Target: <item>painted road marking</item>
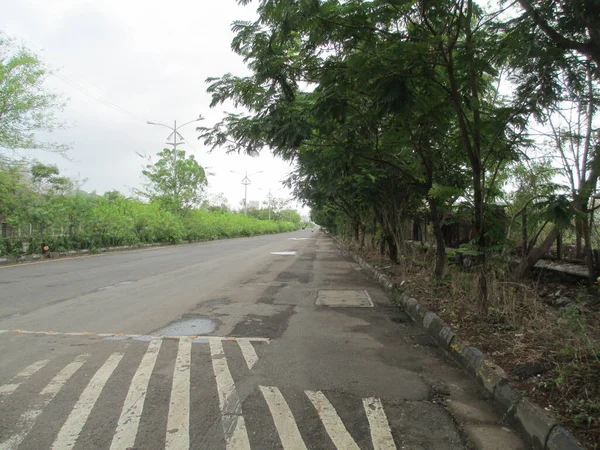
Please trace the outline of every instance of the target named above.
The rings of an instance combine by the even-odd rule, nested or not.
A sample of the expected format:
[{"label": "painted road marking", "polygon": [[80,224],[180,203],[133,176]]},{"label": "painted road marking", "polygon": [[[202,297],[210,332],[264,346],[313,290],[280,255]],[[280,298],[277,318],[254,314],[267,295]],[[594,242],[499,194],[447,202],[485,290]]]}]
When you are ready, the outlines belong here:
[{"label": "painted road marking", "polygon": [[335,409],[321,391],[305,391],[305,393],[310,400],[317,411],[320,418],[327,432],[335,446],[339,450],[360,450],[358,446],[347,430]]},{"label": "painted road marking", "polygon": [[382,403],[379,398],[363,398],[363,405],[368,419],[373,446],[374,450],[396,450],[396,447]]},{"label": "painted road marking", "polygon": [[250,450],[250,446],[240,401],[230,372],[228,366],[221,340],[215,339],[209,340],[213,369],[216,380],[219,397],[219,402],[222,418],[222,425],[225,437],[226,446],[227,450]]},{"label": "painted road marking", "polygon": [[302,438],[292,413],[285,399],[277,387],[271,387],[259,386],[267,404],[272,416],[284,450],[308,450]]},{"label": "painted road marking", "polygon": [[189,422],[190,400],[190,380],[191,358],[191,344],[190,340],[184,339],[180,339],[173,376],[166,436],[165,449],[189,449]]},{"label": "painted road marking", "polygon": [[148,386],[150,378],[154,368],[162,342],[160,339],[149,342],[147,350],[131,382],[130,386],[112,442],[111,446],[111,450],[118,450],[122,449],[133,448],[134,446],[139,424],[142,414]]},{"label": "painted road marking", "polygon": [[257,337],[246,337],[242,338],[238,337],[198,335],[178,336],[155,334],[148,335],[144,334],[118,333],[102,333],[80,332],[37,331],[32,331],[16,329],[14,330],[0,330],[0,334],[3,332],[21,334],[37,334],[53,336],[85,336],[92,337],[111,338],[121,340],[139,340],[146,341],[156,339],[192,339],[192,342],[206,342],[211,339],[230,341],[271,342],[269,338]]},{"label": "painted road marking", "polygon": [[242,352],[244,358],[249,369],[251,369],[258,360],[257,354],[251,342],[247,340],[237,340],[238,344]]},{"label": "painted road marking", "polygon": [[16,449],[22,442],[32,429],[38,417],[43,411],[43,410],[54,398],[71,377],[86,361],[89,355],[79,355],[74,361],[63,368],[40,393],[41,399],[36,402],[31,408],[21,415],[15,427],[21,431],[13,435],[7,440],[0,445],[0,450],[9,450]]},{"label": "painted road marking", "polygon": [[97,371],[79,398],[66,421],[61,428],[52,446],[52,449],[59,450],[65,450],[73,448],[90,414],[106,383],[123,357],[123,353],[113,353],[106,361],[102,367]]},{"label": "painted road marking", "polygon": [[[212,365],[203,369],[213,371],[216,385],[224,439],[227,450],[250,450],[250,445],[241,403],[228,363],[221,338],[209,338],[203,341],[209,345]],[[172,381],[164,448],[171,450],[187,449],[195,445],[198,438],[190,435],[191,376],[192,350],[193,339],[181,338],[178,342],[175,365]],[[112,437],[111,450],[123,450],[135,446],[142,414],[155,414],[150,407],[144,408],[150,380],[162,347],[162,340],[156,339],[147,343],[147,348],[131,380],[128,391],[120,410],[120,416]],[[112,395],[104,388],[126,353],[121,353],[113,353],[94,374],[71,410],[65,412],[67,419],[55,418],[64,422],[52,446],[47,442],[41,444],[44,448],[71,449],[76,446],[83,429],[96,424],[89,423],[90,415],[101,395]],[[34,428],[38,418],[58,394],[66,390],[75,373],[88,361],[91,355],[81,355],[61,370],[33,400],[28,400],[31,389],[22,389],[22,397],[27,403],[19,401],[25,411],[15,423],[13,428],[3,435],[5,441],[0,444],[0,450],[14,449],[23,443]],[[290,407],[278,387],[258,386],[267,405],[284,450],[307,450]],[[357,450],[358,446],[343,423],[337,412],[322,391],[304,391],[317,411],[318,419],[322,423],[335,447],[341,450]],[[363,405],[374,450],[396,450],[389,423],[380,398],[362,398]],[[23,384],[27,383],[28,377],[46,365],[46,360],[31,364],[13,378]],[[231,340],[247,350],[242,355],[249,370],[256,362],[248,348],[254,349],[248,340]],[[201,416],[197,420],[207,419]]]},{"label": "painted road marking", "polygon": [[24,369],[11,379],[9,383],[2,386],[0,386],[0,397],[7,396],[13,393],[21,384],[47,364],[50,360],[41,360],[32,364]]},{"label": "painted road marking", "polygon": [[272,255],[278,255],[289,256],[296,255],[297,253],[297,251],[282,251],[278,252],[271,252]]}]

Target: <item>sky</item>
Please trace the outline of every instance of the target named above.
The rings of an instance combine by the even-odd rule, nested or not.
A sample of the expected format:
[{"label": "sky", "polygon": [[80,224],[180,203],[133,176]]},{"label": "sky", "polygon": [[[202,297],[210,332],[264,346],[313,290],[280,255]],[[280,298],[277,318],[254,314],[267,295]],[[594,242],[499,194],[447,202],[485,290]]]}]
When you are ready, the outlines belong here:
[{"label": "sky", "polygon": [[[66,157],[42,151],[24,152],[20,156],[33,157],[45,163],[56,164],[64,175],[84,181],[83,190],[101,193],[115,189],[127,194],[142,184],[141,169],[144,162],[137,153],[154,154],[163,148],[170,131],[165,127],[148,125],[147,120],[172,126],[175,119],[180,125],[203,115],[202,126],[211,126],[221,119],[224,111],[234,111],[232,104],[212,109],[205,79],[230,72],[236,75],[249,74],[241,58],[230,50],[232,21],[256,18],[256,2],[243,7],[234,0],[172,0],[168,2],[155,0],[26,0],[12,1],[4,0],[0,20],[0,31],[24,43],[58,73],[47,80],[48,88],[63,95],[69,101],[60,116],[67,126],[51,135],[49,140],[73,146]],[[289,197],[289,191],[280,184],[292,168],[289,164],[272,156],[267,149],[257,158],[228,153],[219,149],[210,152],[198,139],[193,123],[179,130],[189,144],[180,147],[193,155],[210,172],[208,196],[223,193],[232,207],[238,208],[245,193],[240,181],[247,170],[252,183],[248,190],[248,200],[264,200],[270,188],[276,197]]]}]

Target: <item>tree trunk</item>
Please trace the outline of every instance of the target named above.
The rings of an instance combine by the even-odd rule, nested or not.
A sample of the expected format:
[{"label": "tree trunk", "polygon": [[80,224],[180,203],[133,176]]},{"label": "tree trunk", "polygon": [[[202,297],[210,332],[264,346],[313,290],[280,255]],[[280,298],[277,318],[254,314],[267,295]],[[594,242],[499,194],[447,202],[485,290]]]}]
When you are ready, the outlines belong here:
[{"label": "tree trunk", "polygon": [[436,260],[434,274],[435,280],[440,280],[443,278],[446,260],[445,244],[441,227],[441,221],[437,205],[434,199],[430,198],[428,200],[431,214],[433,229],[436,240]]},{"label": "tree trunk", "polygon": [[[587,216],[582,222],[582,229],[584,248],[584,258],[588,271],[588,285],[593,286],[596,280],[596,274],[593,257],[591,238],[590,224]],[[586,207],[586,214],[589,214]]]},{"label": "tree trunk", "polygon": [[583,252],[582,251],[582,229],[581,224],[577,219],[575,230],[576,228],[576,259],[582,259]]},{"label": "tree trunk", "polygon": [[517,280],[522,280],[525,276],[542,257],[548,252],[558,235],[558,230],[555,226],[540,245],[530,251],[528,255],[524,256],[519,264],[512,274],[512,277]]},{"label": "tree trunk", "polygon": [[362,250],[365,246],[366,230],[366,226],[362,224],[360,226],[360,247]]},{"label": "tree trunk", "polygon": [[[576,215],[575,220],[576,242],[576,259],[584,259],[584,255],[582,243],[583,239],[583,233],[582,218],[578,215]],[[582,213],[582,205],[583,203],[578,200],[578,194],[574,194],[572,203],[575,210]]]},{"label": "tree trunk", "polygon": [[527,210],[528,209],[524,208],[522,216],[522,237],[523,241],[522,248],[522,255],[524,258],[527,254],[529,249],[528,246],[528,240],[527,219]]},{"label": "tree trunk", "polygon": [[388,248],[389,257],[393,263],[397,263],[399,262],[398,257],[398,248],[396,244],[395,240],[391,234],[388,234],[386,237]]}]

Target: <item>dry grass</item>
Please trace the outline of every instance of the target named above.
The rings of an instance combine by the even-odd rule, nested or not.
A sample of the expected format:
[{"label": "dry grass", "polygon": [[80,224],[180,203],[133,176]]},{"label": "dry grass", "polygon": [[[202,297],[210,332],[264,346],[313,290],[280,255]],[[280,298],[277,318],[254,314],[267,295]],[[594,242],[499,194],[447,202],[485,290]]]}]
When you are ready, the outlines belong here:
[{"label": "dry grass", "polygon": [[[466,272],[452,264],[448,265],[446,278],[438,283],[433,278],[433,254],[418,249],[414,249],[395,266],[376,252],[361,251],[362,256],[390,276],[395,283],[430,310],[435,312],[456,330],[462,339],[479,348],[506,370],[516,386],[568,427],[591,449],[600,449],[600,302],[597,294],[591,294],[581,287],[528,281],[519,284],[512,281],[499,270],[490,271],[488,281],[490,305],[488,317],[483,319],[477,312],[475,297],[477,290],[477,274]],[[531,362],[540,362],[547,371],[524,381],[513,375],[514,369]],[[562,309],[553,306],[556,291],[573,301]]]}]

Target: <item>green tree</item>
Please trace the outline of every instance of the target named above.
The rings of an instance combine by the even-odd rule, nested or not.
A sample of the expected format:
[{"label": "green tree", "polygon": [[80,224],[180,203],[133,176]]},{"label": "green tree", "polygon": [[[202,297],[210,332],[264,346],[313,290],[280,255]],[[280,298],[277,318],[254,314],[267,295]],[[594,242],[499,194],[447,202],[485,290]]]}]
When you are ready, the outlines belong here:
[{"label": "green tree", "polygon": [[28,149],[43,149],[57,151],[66,151],[68,147],[57,143],[39,141],[36,137],[36,132],[52,132],[61,126],[56,113],[64,108],[64,103],[57,94],[51,92],[45,88],[44,82],[50,72],[43,62],[33,53],[13,40],[0,33],[0,148],[15,150]]},{"label": "green tree", "polygon": [[198,164],[193,155],[187,156],[184,150],[165,149],[157,154],[158,158],[154,163],[149,157],[149,163],[141,170],[146,182],[143,190],[137,191],[141,195],[153,201],[159,202],[173,212],[178,213],[186,209],[200,205],[207,182],[205,170]]}]

